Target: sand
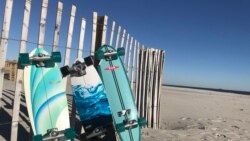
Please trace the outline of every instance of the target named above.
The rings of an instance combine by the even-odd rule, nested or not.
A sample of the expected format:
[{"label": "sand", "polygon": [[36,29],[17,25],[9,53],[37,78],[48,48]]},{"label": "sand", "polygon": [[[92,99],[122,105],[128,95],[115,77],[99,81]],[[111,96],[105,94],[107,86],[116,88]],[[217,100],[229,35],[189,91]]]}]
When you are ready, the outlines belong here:
[{"label": "sand", "polygon": [[[161,120],[160,129],[155,130],[144,128],[142,130],[142,141],[250,141],[250,96],[231,93],[219,92],[186,88],[168,87],[162,87],[161,110]],[[0,141],[10,140],[11,123],[14,93],[14,83],[9,81],[5,81],[4,84],[3,98],[1,102],[4,106],[0,111]],[[26,108],[24,96],[22,96],[20,111],[20,121],[18,139],[21,140],[29,140],[31,137],[29,133],[30,129],[29,120]],[[71,103],[72,96],[68,95],[69,103]],[[71,89],[68,89],[67,93],[71,93]],[[77,132],[80,133],[80,128],[77,128]],[[79,120],[77,120],[78,124]]]},{"label": "sand", "polygon": [[172,141],[218,141],[250,141],[250,96],[230,93],[210,91],[206,90],[201,90],[184,88],[168,87],[162,87],[161,116],[161,122],[160,129],[156,130],[148,129],[143,129],[143,141]]}]

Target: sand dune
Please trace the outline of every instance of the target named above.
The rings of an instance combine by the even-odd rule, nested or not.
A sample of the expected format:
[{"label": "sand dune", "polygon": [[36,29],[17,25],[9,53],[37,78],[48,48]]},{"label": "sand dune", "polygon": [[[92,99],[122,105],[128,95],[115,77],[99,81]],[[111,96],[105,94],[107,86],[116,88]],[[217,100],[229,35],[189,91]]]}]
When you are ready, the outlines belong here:
[{"label": "sand dune", "polygon": [[[250,141],[250,96],[231,93],[219,92],[186,88],[169,87],[169,86],[162,87],[161,110],[161,122],[160,129],[155,130],[143,128],[142,133],[142,141],[215,141]],[[14,94],[14,83],[9,81],[5,81],[4,84],[3,98],[1,102],[4,106],[0,111],[0,141],[10,140],[10,135],[11,119]],[[30,129],[29,121],[24,96],[22,96],[20,109],[21,111],[20,115],[19,136],[18,134],[19,140],[29,140],[31,137],[29,133]],[[76,125],[78,135],[80,132],[80,127]],[[68,94],[69,103],[71,103],[72,97]],[[71,93],[70,87],[66,93]],[[77,125],[81,121],[77,120]]]}]

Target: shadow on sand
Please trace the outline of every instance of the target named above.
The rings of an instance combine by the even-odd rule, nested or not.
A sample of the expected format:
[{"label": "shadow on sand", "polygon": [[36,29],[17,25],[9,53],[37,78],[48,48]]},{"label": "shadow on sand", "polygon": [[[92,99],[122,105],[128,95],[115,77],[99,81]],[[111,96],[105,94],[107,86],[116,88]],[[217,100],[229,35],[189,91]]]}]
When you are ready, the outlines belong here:
[{"label": "shadow on sand", "polygon": [[[3,96],[1,100],[0,100],[2,107],[0,110],[0,140],[2,141],[1,139],[9,141],[11,136],[11,129],[12,117],[14,98],[14,94],[15,92],[13,90],[5,89],[2,94]],[[19,115],[18,134],[18,140],[23,140],[28,141],[32,140],[33,133],[32,133],[28,114],[26,105],[25,101],[25,97],[23,93],[22,92],[21,98],[20,111]],[[78,137],[78,140],[81,132],[81,121],[76,118],[75,119],[75,123],[74,123],[76,135],[77,139]],[[68,94],[67,95],[69,107],[69,112],[71,116],[72,99],[72,95]],[[77,113],[76,116],[78,116]]]}]

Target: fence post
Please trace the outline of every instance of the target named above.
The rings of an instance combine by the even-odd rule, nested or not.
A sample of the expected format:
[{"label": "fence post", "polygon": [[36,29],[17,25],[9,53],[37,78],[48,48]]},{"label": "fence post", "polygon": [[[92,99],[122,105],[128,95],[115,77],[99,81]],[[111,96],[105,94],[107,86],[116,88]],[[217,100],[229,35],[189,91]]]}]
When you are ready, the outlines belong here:
[{"label": "fence post", "polygon": [[55,30],[54,34],[53,45],[52,50],[53,52],[58,50],[59,38],[61,24],[61,20],[62,14],[63,6],[62,2],[58,2],[57,12],[56,21]]},{"label": "fence post", "polygon": [[[19,118],[20,105],[21,93],[23,81],[23,71],[22,69],[18,69],[17,72],[17,76],[15,84],[15,89],[14,102],[12,118],[11,133],[11,141],[16,141],[17,139],[18,130]],[[26,0],[24,10],[24,15],[23,20],[22,31],[20,47],[19,53],[24,53],[26,50],[26,46],[28,33],[30,14],[31,4],[31,0]]]},{"label": "fence post", "polygon": [[[79,43],[77,55],[77,58],[82,58],[82,54],[84,45],[84,37],[85,33],[86,21],[83,17],[82,19],[80,32]],[[76,106],[74,102],[75,100],[74,96],[73,95],[72,101],[71,105],[72,104],[71,108],[72,106],[71,113],[71,117],[70,122],[71,120],[71,126],[74,127],[75,127],[76,115]],[[82,126],[81,131],[84,131],[83,127]]]},{"label": "fence post", "polygon": [[84,45],[85,31],[86,26],[86,22],[85,18],[82,18],[81,27],[80,35],[79,40],[79,44],[77,57],[80,58],[82,57]]},{"label": "fence post", "polygon": [[139,78],[139,82],[138,97],[138,108],[139,116],[142,116],[141,111],[142,96],[142,69],[143,65],[142,61],[144,57],[144,52],[143,54],[144,50],[144,46],[142,44],[142,48],[140,50],[140,61],[139,66],[140,64],[139,71],[139,76],[140,74]]},{"label": "fence post", "polygon": [[159,84],[158,83],[158,76],[157,78],[158,74],[159,58],[159,50],[156,50],[156,59],[154,78],[154,84],[155,84],[153,88],[154,89],[153,94],[153,129],[156,129],[157,127],[157,104],[158,106],[157,101],[158,103],[157,97],[158,89],[157,89]]},{"label": "fence post", "polygon": [[[101,45],[102,45],[106,44],[106,40],[107,28],[108,16],[104,16],[104,18],[102,30],[102,36]],[[97,47],[95,51],[97,51],[97,49],[101,46]]]},{"label": "fence post", "polygon": [[131,75],[131,88],[133,92],[134,84],[134,77],[135,69],[134,71],[135,65],[136,60],[135,62],[136,53],[137,45],[137,40],[135,40],[134,45],[133,55],[132,62]]},{"label": "fence post", "polygon": [[110,46],[112,46],[114,33],[115,25],[115,21],[113,21],[112,24],[112,26],[110,38],[110,44],[109,42]]},{"label": "fence post", "polygon": [[93,12],[93,20],[92,35],[91,50],[90,52],[91,56],[94,56],[95,52],[96,36],[97,26],[97,12]]},{"label": "fence post", "polygon": [[143,87],[142,85],[142,105],[141,109],[142,117],[145,117],[146,109],[146,105],[145,107],[146,103],[147,96],[146,85],[146,78],[148,59],[148,48],[146,48],[144,53],[144,51],[143,50],[143,54],[145,54],[144,58],[142,59],[145,61],[141,62],[143,64],[142,73],[143,74],[142,79],[143,77],[142,83]]},{"label": "fence post", "polygon": [[42,5],[41,15],[40,24],[39,34],[38,45],[39,48],[43,48],[44,44],[45,30],[46,18],[47,14],[48,0],[43,0]]},{"label": "fence post", "polygon": [[136,61],[137,59],[136,66],[136,76],[135,74],[136,78],[135,89],[134,88],[135,95],[135,99],[137,107],[138,109],[138,96],[139,82],[140,76],[139,78],[140,74],[139,76],[139,71],[140,57],[140,49],[141,51],[140,47],[140,43],[138,42],[137,54],[137,58]]},{"label": "fence post", "polygon": [[125,28],[123,31],[121,43],[121,47],[124,47],[124,41],[126,32]]},{"label": "fence post", "polygon": [[165,56],[165,51],[161,51],[160,58],[160,63],[159,74],[158,78],[159,76],[159,85],[158,90],[159,88],[158,97],[158,109],[157,114],[158,112],[157,116],[158,114],[158,120],[157,118],[158,122],[157,120],[158,124],[158,127],[157,128],[161,127],[160,126],[160,109],[161,105],[160,107],[161,95],[161,90],[162,84],[163,70],[164,62],[165,58],[164,60]]},{"label": "fence post", "polygon": [[[68,33],[66,45],[66,48],[64,62],[64,66],[69,65],[70,57],[70,52],[72,41],[73,32],[74,26],[75,17],[76,9],[75,5],[72,5],[71,12],[70,20],[69,24]],[[63,79],[65,87],[66,89],[68,78],[69,77],[67,77],[63,78]],[[74,123],[74,116],[73,118],[71,114],[70,121],[70,125],[73,125]],[[73,101],[72,102],[73,104]]]},{"label": "fence post", "polygon": [[130,42],[129,52],[127,53],[129,53],[128,56],[127,68],[127,72],[128,76],[130,76],[129,72],[130,68],[130,58],[132,50],[133,38],[132,36]]},{"label": "fence post", "polygon": [[[106,39],[107,27],[108,17],[106,16],[98,16],[97,21],[97,26],[96,31],[95,44],[94,49],[92,49],[94,53],[98,50],[101,46],[102,45],[106,43]],[[96,67],[98,62],[99,61],[95,60],[94,65]]]},{"label": "fence post", "polygon": [[[127,36],[125,48],[125,55],[123,59],[124,65],[126,67],[126,63],[128,62],[126,62],[128,54],[127,51],[128,48],[130,35],[128,33]],[[126,69],[127,69],[128,68],[126,68]]]},{"label": "fence post", "polygon": [[116,39],[115,49],[119,48],[118,47],[120,35],[121,27],[120,25],[118,28],[118,31]]},{"label": "fence post", "polygon": [[4,13],[3,24],[0,45],[0,111],[2,107],[2,91],[3,87],[4,73],[4,69],[6,57],[8,43],[9,31],[11,19],[12,11],[13,0],[6,0],[5,11]]}]

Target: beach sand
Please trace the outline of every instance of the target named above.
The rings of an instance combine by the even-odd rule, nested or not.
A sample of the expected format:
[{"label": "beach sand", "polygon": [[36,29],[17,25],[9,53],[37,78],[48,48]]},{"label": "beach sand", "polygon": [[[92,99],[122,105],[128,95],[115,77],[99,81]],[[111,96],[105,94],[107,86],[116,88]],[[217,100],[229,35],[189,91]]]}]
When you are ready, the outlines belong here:
[{"label": "beach sand", "polygon": [[230,93],[210,91],[208,90],[201,90],[185,88],[167,87],[162,87],[161,112],[161,122],[160,129],[156,130],[148,129],[143,129],[143,141],[172,141],[170,140],[177,141],[250,141],[250,96]]},{"label": "beach sand", "polygon": [[[250,141],[250,96],[231,93],[218,92],[207,90],[200,90],[188,88],[181,88],[164,86],[162,87],[161,102],[161,118],[160,129],[155,130],[146,128],[142,128],[142,141]],[[3,98],[1,102],[3,107],[0,111],[0,141],[10,140],[12,113],[14,93],[14,82],[5,80],[4,83]],[[24,95],[22,95],[20,111],[20,120],[18,138],[20,140],[31,140],[30,131],[30,126],[25,101]],[[71,91],[68,84],[67,93],[68,93],[69,105],[72,101]],[[80,127],[78,126],[80,122],[77,118],[76,123],[77,132],[80,133]],[[69,106],[69,110],[71,111],[71,106]]]}]

